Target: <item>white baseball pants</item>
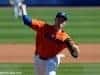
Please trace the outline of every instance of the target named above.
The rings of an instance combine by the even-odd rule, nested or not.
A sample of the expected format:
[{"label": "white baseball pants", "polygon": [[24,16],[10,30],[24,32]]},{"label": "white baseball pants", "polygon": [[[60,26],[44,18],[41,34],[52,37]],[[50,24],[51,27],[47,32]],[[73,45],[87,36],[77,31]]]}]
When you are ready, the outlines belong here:
[{"label": "white baseball pants", "polygon": [[38,57],[40,56],[35,56],[34,61],[35,61],[34,65],[35,75],[56,75],[56,71],[59,64],[60,64],[60,60],[61,56],[59,55],[55,56],[55,57],[48,60],[43,60]]}]

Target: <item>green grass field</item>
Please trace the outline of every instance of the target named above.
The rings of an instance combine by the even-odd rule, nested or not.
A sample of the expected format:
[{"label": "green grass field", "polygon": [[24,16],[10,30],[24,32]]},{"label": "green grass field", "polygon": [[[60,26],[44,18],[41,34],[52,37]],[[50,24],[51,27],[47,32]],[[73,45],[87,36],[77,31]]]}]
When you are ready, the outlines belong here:
[{"label": "green grass field", "polygon": [[[60,65],[58,70],[57,71],[57,75],[100,75],[100,64],[82,64],[76,63],[78,64],[64,64]],[[0,75],[34,75],[34,71],[33,66],[32,64],[8,64],[10,65],[6,64],[0,64]]]},{"label": "green grass field", "polygon": [[[28,8],[28,12],[31,17],[36,18],[42,19],[52,24],[56,13],[59,11],[64,11],[68,13],[69,22],[68,20],[68,26],[65,26],[65,31],[68,31],[69,33],[72,37],[74,39],[78,42],[81,43],[100,43],[100,9],[99,7],[95,8],[96,7],[90,8],[67,8],[68,7],[64,8],[32,8]],[[0,8],[0,44],[7,43],[33,43],[35,38],[34,36],[35,34],[32,30],[22,24],[21,18],[17,19],[14,18],[13,13],[13,9],[11,8]],[[86,64],[80,63],[82,64],[64,64],[60,65],[59,69],[58,70],[57,75],[100,75],[100,64]],[[33,65],[31,64],[14,64],[8,63],[2,64],[1,62],[0,67],[0,75],[34,75],[33,72]]]},{"label": "green grass field", "polygon": [[[69,20],[67,24],[69,25],[67,26],[66,24],[65,28],[65,32],[66,31],[70,34],[72,38],[76,40],[80,43],[99,43],[100,41],[100,24],[99,26],[100,22],[100,9],[99,7],[95,8],[97,7],[89,8],[69,8],[65,7],[67,8],[28,8],[28,12],[31,17],[34,18],[42,19],[46,21],[51,24],[52,24],[55,16],[58,11],[65,11],[68,15]],[[15,20],[13,13],[13,9],[11,8],[0,8],[0,43],[33,43],[34,41],[34,37],[35,39],[34,34],[35,36],[34,31],[33,31],[27,27],[23,25],[23,23],[21,19],[22,18],[16,19]]]}]

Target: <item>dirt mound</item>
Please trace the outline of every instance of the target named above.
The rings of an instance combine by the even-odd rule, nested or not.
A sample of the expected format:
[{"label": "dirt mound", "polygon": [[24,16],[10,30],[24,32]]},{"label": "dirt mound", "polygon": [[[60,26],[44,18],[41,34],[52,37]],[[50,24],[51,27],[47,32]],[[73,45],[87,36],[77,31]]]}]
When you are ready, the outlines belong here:
[{"label": "dirt mound", "polygon": [[[32,61],[32,57],[34,56],[35,46],[31,44],[1,44],[0,47],[0,62],[3,63],[31,63]],[[64,53],[66,57],[67,58],[65,58],[61,61],[68,63],[66,62],[70,62],[75,63],[73,62],[77,63],[76,62],[80,63],[91,62],[95,63],[96,62],[100,62],[100,44],[81,44],[79,45],[80,47],[80,51],[81,49],[80,53],[80,57],[77,59],[72,58],[67,50],[65,50],[61,53]]]}]

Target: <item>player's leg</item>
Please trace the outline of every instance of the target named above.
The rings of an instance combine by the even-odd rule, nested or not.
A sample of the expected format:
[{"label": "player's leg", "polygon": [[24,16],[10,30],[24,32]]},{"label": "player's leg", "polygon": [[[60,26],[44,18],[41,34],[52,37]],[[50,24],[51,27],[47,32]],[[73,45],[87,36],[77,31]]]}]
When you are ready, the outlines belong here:
[{"label": "player's leg", "polygon": [[58,65],[58,58],[56,57],[53,58],[47,61],[47,68],[46,75],[56,75],[56,71],[58,67],[59,63]]},{"label": "player's leg", "polygon": [[18,18],[18,6],[16,5],[14,5],[14,14],[15,18]]},{"label": "player's leg", "polygon": [[34,65],[34,67],[35,75],[46,75],[46,61],[42,60],[37,56],[35,56],[34,62],[35,60]]},{"label": "player's leg", "polygon": [[[20,7],[22,4],[20,1],[18,4],[18,16],[22,16],[22,9],[21,11]],[[26,6],[24,9],[26,10]]]},{"label": "player's leg", "polygon": [[15,19],[16,18],[18,17],[18,10],[16,2],[16,0],[9,0],[10,3],[13,7],[13,11]]},{"label": "player's leg", "polygon": [[63,58],[63,55],[61,54],[59,55],[58,55],[51,59],[47,60],[43,60],[41,59],[37,56],[35,56],[35,60],[33,61],[35,61],[34,65],[35,75],[56,75],[56,71],[59,65],[61,60],[60,60],[62,56]]},{"label": "player's leg", "polygon": [[46,73],[48,73],[45,75],[56,75],[57,67],[58,69],[60,62],[61,64],[61,59],[65,57],[63,54],[58,54],[58,55],[51,59],[47,61],[47,69]]}]

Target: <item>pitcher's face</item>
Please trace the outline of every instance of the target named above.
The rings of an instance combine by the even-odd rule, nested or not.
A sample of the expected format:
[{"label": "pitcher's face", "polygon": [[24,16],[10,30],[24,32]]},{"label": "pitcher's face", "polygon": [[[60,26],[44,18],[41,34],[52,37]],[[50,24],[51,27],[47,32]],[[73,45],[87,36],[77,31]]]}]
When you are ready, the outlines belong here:
[{"label": "pitcher's face", "polygon": [[56,17],[55,20],[55,24],[59,26],[57,27],[63,28],[66,23],[66,22],[63,17]]}]

